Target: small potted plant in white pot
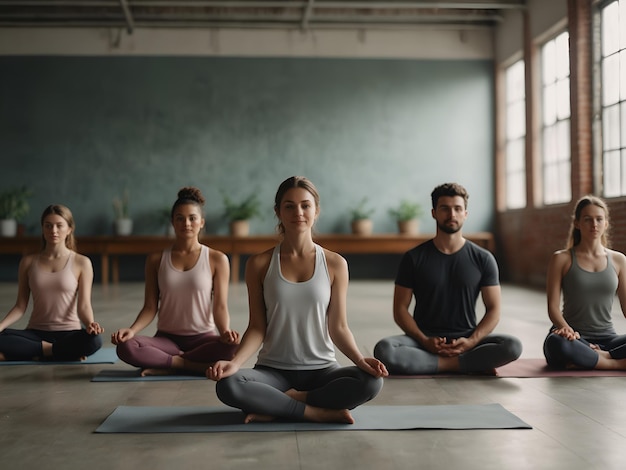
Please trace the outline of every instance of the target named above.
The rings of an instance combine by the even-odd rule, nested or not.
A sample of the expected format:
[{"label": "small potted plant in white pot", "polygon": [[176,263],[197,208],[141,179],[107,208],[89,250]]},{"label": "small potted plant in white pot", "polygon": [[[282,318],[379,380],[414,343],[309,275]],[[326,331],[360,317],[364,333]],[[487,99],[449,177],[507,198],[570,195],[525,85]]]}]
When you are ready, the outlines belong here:
[{"label": "small potted plant in white pot", "polygon": [[396,219],[399,233],[413,235],[419,233],[419,223],[418,219],[422,213],[422,208],[420,204],[405,199],[400,202],[398,206],[389,210],[390,215]]},{"label": "small potted plant in white pot", "polygon": [[129,194],[127,190],[124,190],[122,196],[113,198],[113,207],[115,215],[114,226],[116,235],[127,236],[131,234],[133,230],[133,221],[130,217],[129,212]]},{"label": "small potted plant in white pot", "polygon": [[368,199],[364,197],[350,210],[351,216],[351,230],[354,235],[371,235],[373,231],[373,222],[370,217],[375,211],[375,209],[367,205]]},{"label": "small potted plant in white pot", "polygon": [[0,236],[7,237],[16,237],[18,230],[18,221],[24,217],[29,212],[30,208],[28,200],[32,193],[25,185],[19,188],[10,189],[0,192]]},{"label": "small potted plant in white pot", "polygon": [[260,208],[260,202],[255,192],[239,202],[235,202],[227,195],[223,192],[224,216],[228,221],[230,234],[234,236],[248,236],[250,232],[249,220],[253,218],[261,215]]}]

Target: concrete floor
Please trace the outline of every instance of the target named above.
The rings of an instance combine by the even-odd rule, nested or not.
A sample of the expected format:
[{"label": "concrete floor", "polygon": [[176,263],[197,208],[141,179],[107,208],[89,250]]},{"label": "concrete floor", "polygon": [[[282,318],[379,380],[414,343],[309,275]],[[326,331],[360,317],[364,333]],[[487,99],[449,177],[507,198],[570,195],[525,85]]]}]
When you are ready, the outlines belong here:
[{"label": "concrete floor", "polygon": [[[122,383],[90,383],[90,378],[103,368],[129,368],[123,364],[92,365],[0,366],[0,459],[3,468],[107,469],[148,468],[152,470],[177,468],[270,469],[445,469],[466,468],[479,469],[623,469],[626,464],[626,380],[622,378],[561,378],[511,379],[480,377],[386,380],[383,391],[371,404],[383,405],[499,403],[534,427],[530,430],[452,430],[190,434],[93,434],[97,426],[119,405],[219,405],[212,381],[195,381]],[[391,317],[392,281],[352,281],[349,292],[349,320],[362,352],[369,354],[378,338],[397,333]],[[503,286],[503,318],[497,330],[518,335],[525,346],[522,358],[542,357],[541,345],[548,326],[544,293],[513,286]],[[107,287],[95,285],[93,299],[97,320],[110,332],[131,323],[143,302],[143,286],[137,282]],[[237,284],[230,289],[230,307],[233,327],[243,332],[247,322],[245,286]],[[15,301],[16,284],[0,284],[0,315],[4,315]],[[626,322],[618,310],[614,312],[618,331],[626,332]],[[16,325],[23,328],[25,320]]]}]

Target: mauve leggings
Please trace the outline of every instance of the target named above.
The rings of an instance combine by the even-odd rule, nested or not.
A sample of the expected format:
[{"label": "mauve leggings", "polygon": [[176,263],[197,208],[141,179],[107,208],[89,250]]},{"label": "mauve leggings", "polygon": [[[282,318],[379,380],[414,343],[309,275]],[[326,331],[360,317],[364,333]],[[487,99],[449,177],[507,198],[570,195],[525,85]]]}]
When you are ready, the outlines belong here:
[{"label": "mauve leggings", "polygon": [[166,369],[171,367],[172,357],[178,355],[190,361],[200,363],[211,363],[221,360],[230,360],[234,355],[238,345],[222,343],[218,335],[206,333],[187,336],[170,334],[158,331],[154,337],[144,336],[136,336],[125,342],[117,345],[117,354],[120,359],[133,366],[143,368],[155,368]]}]

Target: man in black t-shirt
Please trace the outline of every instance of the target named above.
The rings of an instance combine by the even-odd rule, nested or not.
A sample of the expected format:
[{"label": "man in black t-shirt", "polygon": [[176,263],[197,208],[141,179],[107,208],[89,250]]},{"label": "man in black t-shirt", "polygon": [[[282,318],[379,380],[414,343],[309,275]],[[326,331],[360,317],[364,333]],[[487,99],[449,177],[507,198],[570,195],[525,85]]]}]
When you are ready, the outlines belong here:
[{"label": "man in black t-shirt", "polygon": [[[515,360],[521,355],[522,343],[515,337],[492,333],[500,318],[500,291],[498,267],[493,254],[462,237],[462,228],[467,216],[468,193],[460,184],[448,183],[436,187],[432,193],[432,217],[436,220],[437,230],[434,238],[406,252],[401,261],[395,282],[393,309],[394,321],[406,334],[382,339],[374,348],[374,356],[384,363],[391,374],[417,375],[444,372],[479,373],[495,373],[495,369]],[[480,293],[486,310],[482,319],[477,323],[475,306]],[[412,316],[408,307],[415,296],[415,307]]]}]

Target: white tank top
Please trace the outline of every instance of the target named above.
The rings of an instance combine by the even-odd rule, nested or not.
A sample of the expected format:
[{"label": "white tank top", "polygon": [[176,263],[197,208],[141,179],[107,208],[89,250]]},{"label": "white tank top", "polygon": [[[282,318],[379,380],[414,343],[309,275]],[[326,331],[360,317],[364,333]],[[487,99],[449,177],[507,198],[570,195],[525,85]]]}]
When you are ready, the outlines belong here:
[{"label": "white tank top", "polygon": [[56,272],[48,272],[40,270],[38,259],[33,262],[28,273],[28,280],[33,299],[33,309],[26,329],[35,329],[47,331],[68,331],[82,329],[77,312],[78,281],[72,269],[75,253],[71,252],[64,268]]},{"label": "white tank top", "polygon": [[280,369],[297,370],[311,370],[324,368],[335,363],[335,351],[328,331],[327,312],[331,295],[331,285],[324,252],[320,245],[315,245],[316,253],[314,275],[306,282],[292,282],[285,279],[280,271],[280,244],[273,252],[263,285],[267,322],[266,334],[262,348],[258,356],[257,364]]},{"label": "white tank top", "polygon": [[173,266],[171,260],[171,248],[165,249],[162,254],[158,274],[158,284],[160,293],[157,330],[171,334],[188,336],[203,333],[210,333],[219,334],[213,319],[212,302],[212,275],[209,260],[209,248],[202,244],[200,256],[194,267],[186,271],[180,271]]}]

